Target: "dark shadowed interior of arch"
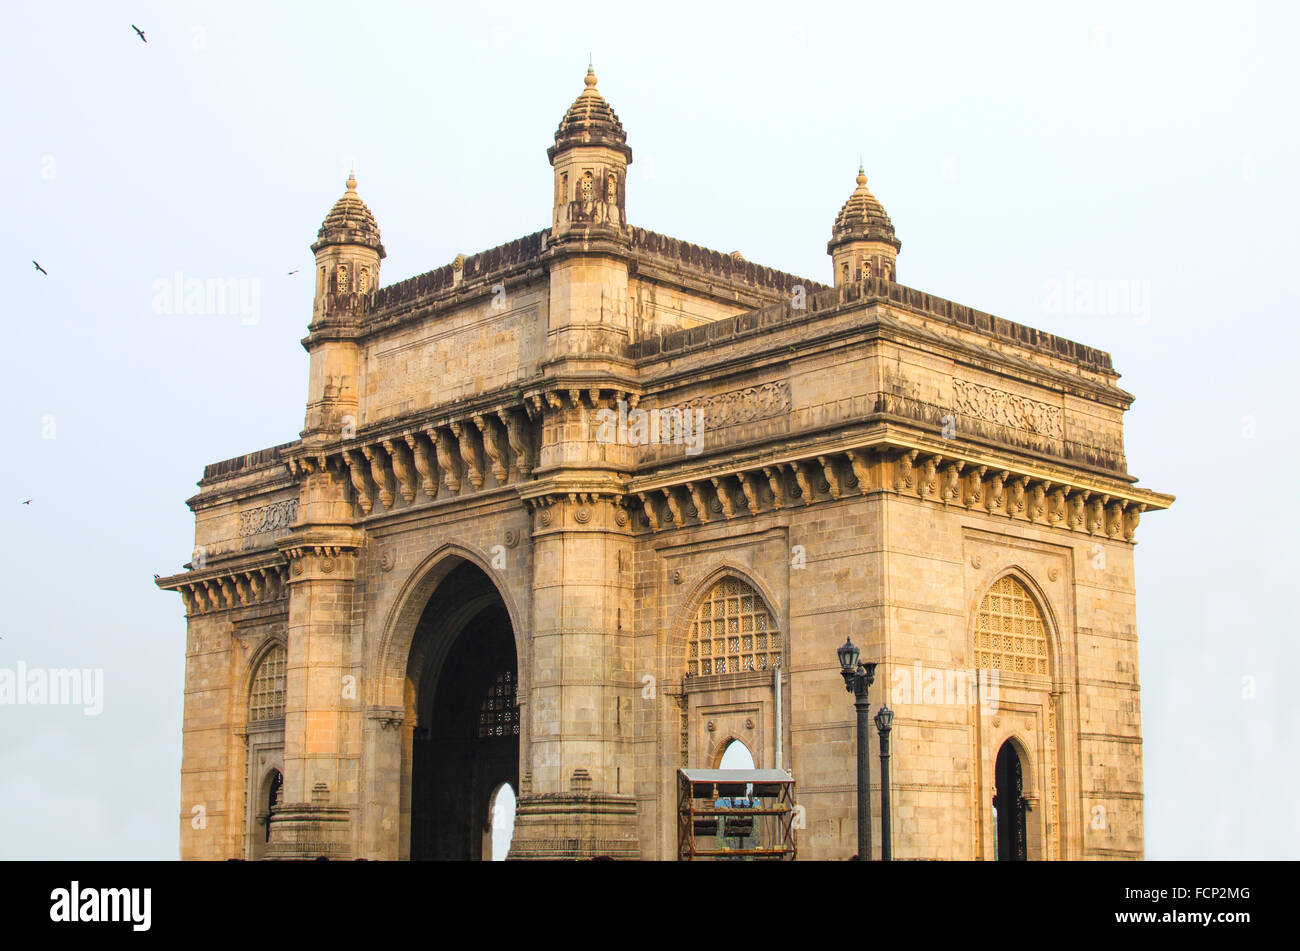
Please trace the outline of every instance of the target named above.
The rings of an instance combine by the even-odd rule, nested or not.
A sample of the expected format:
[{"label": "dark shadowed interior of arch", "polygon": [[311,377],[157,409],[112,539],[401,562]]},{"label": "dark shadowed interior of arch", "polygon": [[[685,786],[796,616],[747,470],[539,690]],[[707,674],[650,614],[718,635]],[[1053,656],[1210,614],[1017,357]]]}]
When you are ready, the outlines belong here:
[{"label": "dark shadowed interior of arch", "polygon": [[478,567],[465,562],[450,572],[436,589],[422,615],[412,647],[410,676],[416,685],[417,722],[412,741],[411,858],[415,860],[476,860],[484,858],[483,834],[490,829],[493,794],[503,782],[519,788],[519,720],[516,690],[518,672],[514,637],[506,608],[490,579]]},{"label": "dark shadowed interior of arch", "polygon": [[996,858],[1006,861],[1024,861],[1027,857],[1025,804],[1022,797],[1023,779],[1020,758],[1012,742],[1008,740],[1000,747],[995,766],[995,782],[994,811],[996,826]]}]

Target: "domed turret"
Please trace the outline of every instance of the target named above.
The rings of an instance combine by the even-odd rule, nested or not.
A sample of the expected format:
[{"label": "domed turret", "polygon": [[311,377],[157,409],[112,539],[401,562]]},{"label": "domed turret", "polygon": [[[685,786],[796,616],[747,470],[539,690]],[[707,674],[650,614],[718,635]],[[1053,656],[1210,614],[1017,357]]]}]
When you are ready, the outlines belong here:
[{"label": "domed turret", "polygon": [[842,207],[836,219],[827,251],[833,257],[834,285],[838,286],[874,277],[895,281],[896,256],[902,245],[896,237],[892,223],[883,207],[867,187],[867,178],[861,165],[856,180],[857,187]]},{"label": "domed turret", "polygon": [[380,258],[385,256],[381,241],[379,228],[372,213],[356,192],[357,183],[353,172],[347,180],[345,193],[333,206],[319,229],[317,240],[312,246],[314,253],[329,245],[359,245],[376,250]]},{"label": "domed turret", "polygon": [[376,219],[357,193],[354,173],[346,181],[346,190],[327,214],[311,247],[316,259],[316,276],[312,323],[304,343],[310,355],[309,391],[303,440],[316,441],[335,439],[356,424],[358,402],[356,385],[360,370],[360,352],[357,340],[369,293],[379,286],[380,261],[385,255]]},{"label": "domed turret", "polygon": [[354,174],[349,174],[344,195],[334,204],[321,225],[316,242],[311,247],[317,262],[317,277],[316,294],[318,316],[328,293],[367,293],[378,287],[379,263],[385,255],[378,226],[372,213],[356,192],[357,183]]},{"label": "domed turret", "polygon": [[598,90],[594,70],[589,66],[583,91],[566,112],[555,134],[555,144],[548,149],[548,157],[555,171],[552,235],[557,239],[573,229],[604,225],[620,229],[626,225],[625,202],[626,175],[632,156],[622,124]]}]

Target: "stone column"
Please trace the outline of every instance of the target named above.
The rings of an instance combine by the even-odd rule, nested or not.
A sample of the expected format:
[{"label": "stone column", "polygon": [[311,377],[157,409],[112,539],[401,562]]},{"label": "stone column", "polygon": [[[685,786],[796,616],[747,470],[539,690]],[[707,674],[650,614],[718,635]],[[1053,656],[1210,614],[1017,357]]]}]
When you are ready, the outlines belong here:
[{"label": "stone column", "polygon": [[632,642],[629,617],[631,565],[626,535],[627,514],[610,499],[579,493],[535,500],[535,565],[532,626],[533,669],[526,727],[529,732],[528,761],[520,765],[531,778],[517,805],[512,859],[568,858],[607,855],[619,858],[640,858],[630,739],[633,734],[631,694]]},{"label": "stone column", "polygon": [[[409,824],[404,826],[402,820],[401,791],[403,783],[403,746],[410,753],[413,724],[407,722],[404,708],[372,705],[366,708],[364,728],[365,755],[361,780],[359,821],[363,824],[359,836],[363,858],[393,861],[410,856],[403,853],[404,847],[409,849],[410,833]],[[404,779],[409,790],[410,775]]]},{"label": "stone column", "polygon": [[[360,684],[344,678],[358,676],[353,658],[352,629],[353,595],[360,534],[345,525],[299,525],[280,546],[290,561],[287,682],[282,806],[272,815],[267,858],[352,858],[358,790],[362,710]],[[340,490],[327,472],[309,475],[303,496]]]}]

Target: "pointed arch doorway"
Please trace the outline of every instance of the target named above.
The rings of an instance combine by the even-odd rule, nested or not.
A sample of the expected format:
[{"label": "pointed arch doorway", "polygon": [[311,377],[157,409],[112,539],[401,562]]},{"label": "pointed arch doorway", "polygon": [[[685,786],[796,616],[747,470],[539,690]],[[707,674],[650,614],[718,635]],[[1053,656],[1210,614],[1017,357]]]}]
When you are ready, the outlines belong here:
[{"label": "pointed arch doorway", "polygon": [[499,823],[493,829],[493,814],[502,785],[518,790],[520,743],[517,693],[518,667],[514,635],[505,604],[491,579],[478,566],[464,561],[449,571],[430,597],[417,626],[408,661],[407,682],[413,688],[416,719],[411,748],[411,796],[410,855],[412,860],[477,860],[491,857],[491,849],[484,850],[484,832],[493,831],[498,839],[504,835]]},{"label": "pointed arch doorway", "polygon": [[995,766],[995,790],[993,801],[996,836],[996,858],[1001,861],[1025,861],[1028,857],[1026,818],[1026,804],[1023,795],[1023,771],[1019,754],[1011,740],[1006,740],[999,750]]}]

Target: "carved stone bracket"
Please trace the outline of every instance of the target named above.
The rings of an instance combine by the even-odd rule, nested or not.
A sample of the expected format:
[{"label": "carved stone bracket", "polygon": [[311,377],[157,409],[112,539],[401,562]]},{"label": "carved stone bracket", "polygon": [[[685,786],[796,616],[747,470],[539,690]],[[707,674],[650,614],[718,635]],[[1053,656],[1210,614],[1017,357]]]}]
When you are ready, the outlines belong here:
[{"label": "carved stone bracket", "polygon": [[288,567],[283,561],[265,564],[228,569],[209,569],[158,580],[158,585],[166,590],[176,590],[181,594],[187,616],[199,616],[254,605],[271,603],[285,597],[287,593]]},{"label": "carved stone bracket", "polygon": [[367,706],[366,711],[366,718],[378,722],[382,730],[399,730],[405,720],[405,711],[402,707],[392,706]]},{"label": "carved stone bracket", "polygon": [[891,491],[945,506],[958,505],[971,512],[983,512],[1065,531],[1083,531],[1131,541],[1142,511],[1154,504],[1163,508],[1163,497],[1148,493],[1156,502],[1102,493],[1026,472],[1015,472],[929,450],[875,446],[812,454],[809,458],[755,464],[751,469],[699,478],[685,477],[678,483],[633,490],[653,531],[708,524],[716,513],[729,520],[739,517],[792,509],[797,499],[805,505],[843,499],[845,490],[856,486],[860,495],[883,490],[881,480],[872,474],[879,466],[892,467]]}]

